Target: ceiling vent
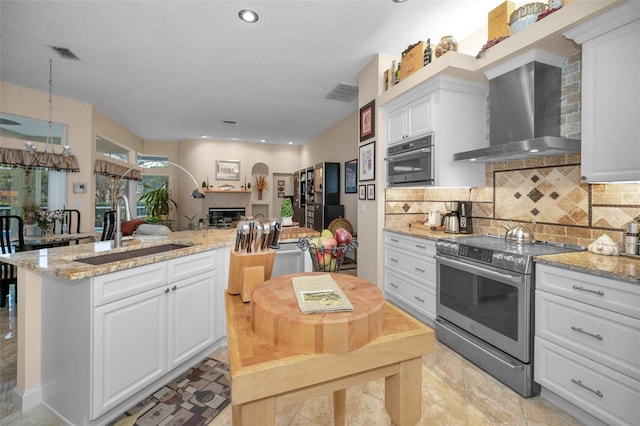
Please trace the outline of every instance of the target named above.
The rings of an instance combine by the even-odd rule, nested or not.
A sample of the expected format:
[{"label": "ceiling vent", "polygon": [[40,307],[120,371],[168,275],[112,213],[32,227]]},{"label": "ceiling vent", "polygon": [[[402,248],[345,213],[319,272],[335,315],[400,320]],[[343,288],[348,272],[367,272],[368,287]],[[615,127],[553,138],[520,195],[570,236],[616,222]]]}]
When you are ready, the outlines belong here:
[{"label": "ceiling vent", "polygon": [[48,46],[52,49],[57,53],[63,58],[65,59],[76,60],[80,60],[70,49],[62,47],[50,46]]},{"label": "ceiling vent", "polygon": [[338,83],[325,97],[326,99],[337,100],[337,101],[348,102],[355,100],[358,94],[358,86],[346,83]]}]

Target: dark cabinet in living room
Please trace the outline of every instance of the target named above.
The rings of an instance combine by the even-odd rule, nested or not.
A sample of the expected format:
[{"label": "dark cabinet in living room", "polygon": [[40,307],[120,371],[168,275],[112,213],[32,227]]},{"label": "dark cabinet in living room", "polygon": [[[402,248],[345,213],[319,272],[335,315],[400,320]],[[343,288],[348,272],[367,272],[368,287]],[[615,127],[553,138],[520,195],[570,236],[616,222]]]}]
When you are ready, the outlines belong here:
[{"label": "dark cabinet in living room", "polygon": [[330,162],[323,162],[315,165],[314,170],[315,202],[313,228],[319,231],[328,227],[328,224],[334,219],[338,217],[344,217],[344,206],[340,204],[340,163]]}]

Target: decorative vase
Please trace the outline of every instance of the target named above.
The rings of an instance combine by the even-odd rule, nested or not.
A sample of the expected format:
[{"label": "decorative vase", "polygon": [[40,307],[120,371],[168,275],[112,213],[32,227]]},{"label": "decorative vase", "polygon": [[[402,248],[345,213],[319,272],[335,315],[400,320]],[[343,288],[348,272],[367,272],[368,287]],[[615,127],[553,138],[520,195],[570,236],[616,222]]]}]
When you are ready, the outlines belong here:
[{"label": "decorative vase", "polygon": [[263,192],[262,190],[258,190],[258,200],[262,200],[262,196]]},{"label": "decorative vase", "polygon": [[282,226],[292,226],[293,223],[292,218],[293,217],[282,217]]},{"label": "decorative vase", "polygon": [[36,232],[36,224],[25,224],[24,227],[24,232],[26,236],[34,236]]},{"label": "decorative vase", "polygon": [[50,226],[46,226],[40,225],[41,235],[42,236],[49,236],[53,234],[53,228]]},{"label": "decorative vase", "polygon": [[435,54],[436,58],[441,56],[450,51],[457,51],[459,45],[452,35],[448,35],[442,37],[435,50]]}]

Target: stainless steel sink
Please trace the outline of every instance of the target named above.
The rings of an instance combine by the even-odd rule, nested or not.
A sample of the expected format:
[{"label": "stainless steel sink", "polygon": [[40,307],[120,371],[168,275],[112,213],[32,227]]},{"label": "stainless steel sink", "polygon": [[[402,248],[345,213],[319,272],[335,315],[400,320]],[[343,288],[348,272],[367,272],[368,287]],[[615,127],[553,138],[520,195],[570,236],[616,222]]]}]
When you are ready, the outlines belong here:
[{"label": "stainless steel sink", "polygon": [[86,258],[76,259],[75,261],[94,265],[98,265],[113,262],[160,253],[191,247],[191,245],[177,244],[165,244],[163,245],[153,246],[121,252],[105,254]]}]

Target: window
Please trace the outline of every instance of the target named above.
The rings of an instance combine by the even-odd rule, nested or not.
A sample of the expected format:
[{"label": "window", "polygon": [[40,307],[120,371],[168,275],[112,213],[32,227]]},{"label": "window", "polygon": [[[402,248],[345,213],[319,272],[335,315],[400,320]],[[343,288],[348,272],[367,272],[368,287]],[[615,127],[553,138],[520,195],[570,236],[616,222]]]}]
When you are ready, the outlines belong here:
[{"label": "window", "polygon": [[111,142],[97,135],[96,140],[96,152],[105,156],[119,160],[125,162],[129,162],[129,158],[130,150],[126,148]]},{"label": "window", "polygon": [[[169,177],[167,173],[168,165],[167,161],[169,161],[167,157],[153,156],[139,155],[137,162],[142,168],[142,180],[138,186],[137,197],[137,201],[143,195],[154,189],[158,188],[165,184],[169,184]],[[143,203],[139,202],[136,203],[138,216],[147,216],[148,214]]]}]

